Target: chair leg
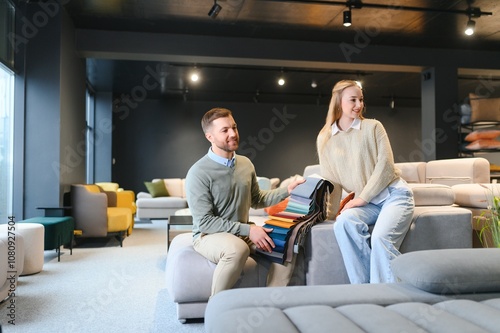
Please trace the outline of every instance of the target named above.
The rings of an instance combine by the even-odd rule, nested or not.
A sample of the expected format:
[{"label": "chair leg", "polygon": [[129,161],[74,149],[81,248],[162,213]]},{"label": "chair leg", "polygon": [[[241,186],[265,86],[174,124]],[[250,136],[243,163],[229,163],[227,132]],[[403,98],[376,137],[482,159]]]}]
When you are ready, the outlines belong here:
[{"label": "chair leg", "polygon": [[126,236],[126,232],[128,231],[122,231],[118,233],[119,234],[114,237],[120,242],[120,247],[123,247],[123,240]]}]

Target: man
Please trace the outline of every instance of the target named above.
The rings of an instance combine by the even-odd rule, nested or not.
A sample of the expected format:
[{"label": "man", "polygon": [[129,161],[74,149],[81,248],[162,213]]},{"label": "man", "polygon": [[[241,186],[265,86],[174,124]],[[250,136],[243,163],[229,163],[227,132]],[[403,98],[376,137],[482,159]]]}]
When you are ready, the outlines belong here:
[{"label": "man", "polygon": [[[276,204],[284,200],[297,185],[304,182],[303,178],[294,180],[288,187],[266,191],[260,190],[257,182],[255,168],[248,158],[234,154],[239,145],[239,136],[236,124],[230,110],[222,108],[213,108],[203,116],[201,123],[206,138],[211,144],[209,152],[191,167],[186,177],[186,195],[193,219],[193,245],[195,250],[209,260],[217,264],[214,274],[212,286],[212,296],[220,291],[232,288],[238,279],[249,255],[256,247],[265,251],[271,252],[275,245],[268,234],[272,229],[264,228],[249,222],[249,207],[262,208]],[[283,265],[271,263],[268,276],[268,286],[286,285],[293,271],[293,264]]]}]

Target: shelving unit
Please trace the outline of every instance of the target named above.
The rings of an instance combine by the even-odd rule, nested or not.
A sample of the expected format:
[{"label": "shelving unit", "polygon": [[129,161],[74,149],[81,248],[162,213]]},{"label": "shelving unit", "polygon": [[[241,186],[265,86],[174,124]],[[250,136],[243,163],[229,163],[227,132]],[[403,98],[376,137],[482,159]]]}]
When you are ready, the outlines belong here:
[{"label": "shelving unit", "polygon": [[[477,149],[471,150],[465,148],[465,146],[470,143],[464,140],[467,135],[472,132],[478,130],[500,130],[500,121],[480,121],[476,122],[467,124],[459,124],[458,128],[459,134],[459,157],[483,157],[489,160],[492,165],[500,165],[500,148],[481,149]],[[496,171],[492,170],[490,177],[492,181],[500,181],[500,171]]]}]

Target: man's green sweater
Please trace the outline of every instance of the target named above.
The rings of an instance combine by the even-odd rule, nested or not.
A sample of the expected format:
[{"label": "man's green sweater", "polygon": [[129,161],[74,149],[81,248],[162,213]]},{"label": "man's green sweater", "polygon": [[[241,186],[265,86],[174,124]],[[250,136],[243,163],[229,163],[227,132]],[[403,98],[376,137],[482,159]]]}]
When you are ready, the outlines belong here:
[{"label": "man's green sweater", "polygon": [[273,190],[260,190],[258,185],[254,166],[247,157],[236,155],[235,166],[227,167],[212,160],[209,156],[205,155],[190,168],[186,177],[186,196],[193,219],[193,237],[197,238],[201,233],[206,234],[225,232],[240,236],[248,236],[250,231],[249,218],[249,208],[262,208],[276,204],[289,196],[287,188],[281,188]]}]

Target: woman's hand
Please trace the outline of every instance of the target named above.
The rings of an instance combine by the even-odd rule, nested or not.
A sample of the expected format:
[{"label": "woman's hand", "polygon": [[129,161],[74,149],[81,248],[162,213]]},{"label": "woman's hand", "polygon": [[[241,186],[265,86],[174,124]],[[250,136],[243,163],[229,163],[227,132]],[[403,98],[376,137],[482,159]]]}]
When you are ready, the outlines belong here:
[{"label": "woman's hand", "polygon": [[297,186],[305,182],[306,180],[304,177],[300,176],[296,176],[293,180],[288,186],[287,189],[289,194],[291,194],[292,190]]},{"label": "woman's hand", "polygon": [[355,207],[359,207],[364,206],[368,203],[361,199],[359,197],[351,200],[345,205],[341,212],[346,211],[344,210],[348,209]]}]

